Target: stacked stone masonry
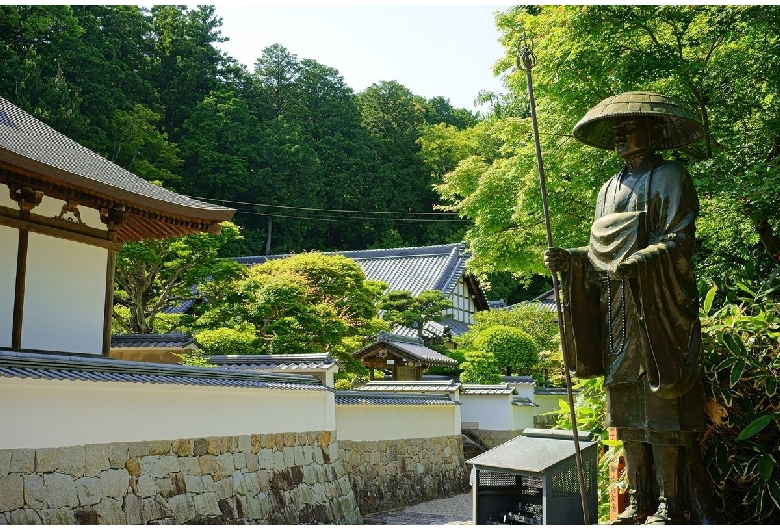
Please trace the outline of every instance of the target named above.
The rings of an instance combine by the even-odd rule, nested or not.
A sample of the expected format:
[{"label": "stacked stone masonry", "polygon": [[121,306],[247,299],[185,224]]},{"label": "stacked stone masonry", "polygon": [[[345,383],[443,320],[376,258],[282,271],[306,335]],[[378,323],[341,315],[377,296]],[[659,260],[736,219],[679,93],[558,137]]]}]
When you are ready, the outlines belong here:
[{"label": "stacked stone masonry", "polygon": [[98,444],[42,449],[0,449],[0,524],[219,524],[224,523],[275,524],[361,524],[362,520],[350,482],[340,459],[334,432],[309,432]]},{"label": "stacked stone masonry", "polygon": [[376,441],[339,441],[341,460],[351,483],[360,511],[364,515],[390,510],[467,491],[469,487],[469,471],[465,463],[461,435],[434,438]]}]

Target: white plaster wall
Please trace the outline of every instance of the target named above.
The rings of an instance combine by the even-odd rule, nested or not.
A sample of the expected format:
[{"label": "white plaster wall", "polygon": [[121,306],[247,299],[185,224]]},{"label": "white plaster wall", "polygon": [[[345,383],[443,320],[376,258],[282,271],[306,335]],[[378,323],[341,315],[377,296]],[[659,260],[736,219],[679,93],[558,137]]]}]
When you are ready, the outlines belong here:
[{"label": "white plaster wall", "polygon": [[535,414],[536,407],[526,406],[516,406],[512,405],[513,423],[512,430],[521,430],[534,427],[533,419]]},{"label": "white plaster wall", "polygon": [[535,394],[533,400],[539,406],[535,408],[537,415],[561,409],[560,402],[561,400],[566,403],[568,399],[566,395]]},{"label": "white plaster wall", "polygon": [[334,426],[324,418],[326,399],[333,393],[325,391],[199,387],[188,385],[109,383],[78,381],[57,381],[0,377],[0,414],[4,427],[0,428],[0,449],[58,447],[76,445],[125,441],[160,440],[214,436],[316,431],[334,431]]},{"label": "white plaster wall", "polygon": [[[59,216],[66,201],[53,198],[48,196],[44,196],[40,204],[31,211],[34,213],[46,217],[55,218]],[[106,225],[101,222],[99,211],[95,209],[82,206],[78,206],[78,210],[82,221],[87,226],[107,231]]]},{"label": "white plaster wall", "polygon": [[[0,347],[11,347],[13,318],[13,311],[15,292],[16,264],[18,244],[18,230],[4,226],[0,226]],[[7,187],[0,186],[0,194],[5,190],[7,195]]]},{"label": "white plaster wall", "polygon": [[493,395],[461,394],[460,398],[461,404],[461,421],[465,423],[479,423],[478,428],[482,430],[511,430],[513,424],[512,399],[512,395]]},{"label": "white plaster wall", "polygon": [[459,406],[427,405],[336,405],[336,415],[337,435],[339,440],[360,441],[371,441],[442,437],[461,434]]},{"label": "white plaster wall", "polygon": [[49,351],[102,354],[105,289],[108,250],[106,249],[30,232],[25,287],[25,300],[22,333],[22,348]]},{"label": "white plaster wall", "polygon": [[17,202],[13,201],[10,197],[10,188],[6,185],[0,185],[0,205],[8,208],[12,208],[18,210],[19,206]]},{"label": "white plaster wall", "polygon": [[530,399],[533,401],[534,397],[534,391],[535,385],[523,384],[518,384],[508,383],[508,385],[516,390],[516,396],[523,397]]}]

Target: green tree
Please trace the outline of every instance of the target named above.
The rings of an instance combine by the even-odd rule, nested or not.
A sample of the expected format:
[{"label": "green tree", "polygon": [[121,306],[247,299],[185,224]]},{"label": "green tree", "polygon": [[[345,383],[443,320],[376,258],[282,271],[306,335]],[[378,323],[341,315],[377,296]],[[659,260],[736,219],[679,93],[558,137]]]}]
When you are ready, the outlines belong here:
[{"label": "green tree", "polygon": [[447,310],[453,307],[452,301],[447,298],[440,290],[424,290],[414,297],[410,291],[400,290],[386,292],[381,298],[377,307],[383,311],[383,318],[393,324],[405,326],[415,329],[419,338],[428,341],[423,332],[427,322],[441,322],[445,315]]},{"label": "green tree", "polygon": [[217,48],[217,44],[225,41],[220,29],[223,20],[215,16],[215,7],[203,5],[191,10],[181,5],[155,5],[151,9],[153,39],[151,54],[150,79],[156,89],[163,112],[163,129],[175,143],[183,136],[180,128],[197,104],[213,91],[221,87],[231,76],[232,61]]},{"label": "green tree", "polygon": [[522,374],[530,374],[539,362],[538,346],[530,335],[514,327],[497,325],[489,327],[480,332],[474,343],[474,347],[479,350],[491,354],[499,367],[505,369],[507,376],[512,375],[512,370]]},{"label": "green tree", "polygon": [[[542,6],[537,15],[520,8],[511,8],[496,17],[506,55],[496,63],[495,72],[505,74],[507,87],[518,101],[525,100],[525,73],[516,69],[516,51],[523,29],[534,39],[537,64],[533,71],[552,225],[556,245],[569,248],[586,244],[597,190],[608,176],[618,171],[620,162],[613,154],[571,142],[571,129],[590,107],[607,96],[628,90],[649,89],[670,95],[696,111],[710,133],[702,145],[667,155],[687,163],[702,200],[702,226],[707,225],[706,215],[724,208],[744,216],[752,226],[729,251],[739,259],[736,271],[719,267],[717,238],[736,226],[712,222],[701,245],[710,251],[700,266],[704,276],[724,278],[743,273],[755,260],[756,234],[767,252],[754,269],[762,278],[771,271],[773,256],[778,255],[776,211],[768,206],[777,202],[778,111],[777,87],[778,38],[775,31],[780,11],[774,6]],[[532,134],[527,114],[513,113],[487,117],[496,135],[504,140],[500,158],[492,161],[465,158],[438,189],[447,204],[474,222],[466,238],[474,254],[472,266],[477,273],[505,270],[518,274],[544,274],[541,262],[545,239]]]},{"label": "green tree", "polygon": [[462,383],[483,384],[501,384],[501,370],[494,356],[488,352],[477,350],[466,351],[464,357],[465,361],[460,364],[461,371],[460,380]]},{"label": "green tree", "polygon": [[249,268],[246,277],[235,281],[228,290],[236,295],[223,297],[215,303],[206,303],[191,326],[197,331],[227,327],[242,331],[244,339],[248,337],[246,330],[253,329],[254,340],[246,346],[261,354],[330,352],[340,360],[345,373],[363,372],[362,366],[351,357],[351,353],[360,348],[366,338],[387,327],[385,322],[377,318],[376,302],[385,285],[366,280],[362,270],[354,261],[339,255],[326,255],[312,252],[269,261]]},{"label": "green tree", "polygon": [[155,317],[165,309],[193,299],[193,289],[213,299],[220,290],[215,287],[239,277],[245,270],[233,260],[218,257],[219,248],[228,242],[240,237],[238,227],[229,222],[224,222],[219,235],[199,233],[179,238],[128,243],[117,253],[114,293],[115,310],[113,314],[119,326],[129,333],[150,333],[154,331]]},{"label": "green tree", "polygon": [[195,334],[194,337],[199,345],[199,354],[204,357],[215,355],[251,355],[257,353],[256,341],[257,341],[256,331],[252,325],[243,325],[238,328],[222,327],[211,329],[205,329]]},{"label": "green tree", "polygon": [[128,111],[117,110],[113,121],[107,125],[106,132],[111,144],[111,150],[108,158],[118,165],[145,179],[169,186],[177,183],[181,179],[176,173],[182,162],[178,155],[177,147],[169,143],[165,134],[155,127],[161,117],[142,104],[136,104]]}]

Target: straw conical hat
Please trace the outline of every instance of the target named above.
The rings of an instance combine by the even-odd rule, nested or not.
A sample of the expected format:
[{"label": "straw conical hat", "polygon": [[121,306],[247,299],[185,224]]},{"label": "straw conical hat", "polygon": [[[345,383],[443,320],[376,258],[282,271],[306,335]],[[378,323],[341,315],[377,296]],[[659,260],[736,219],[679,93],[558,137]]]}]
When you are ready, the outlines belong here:
[{"label": "straw conical hat", "polygon": [[693,113],[670,98],[653,92],[639,91],[630,91],[606,98],[590,110],[586,114],[574,127],[573,134],[576,139],[591,146],[610,150],[614,149],[614,134],[612,128],[612,118],[621,117],[651,116],[660,118],[663,125],[660,136],[651,138],[651,143],[659,150],[676,148],[700,141],[704,136],[705,130]]}]

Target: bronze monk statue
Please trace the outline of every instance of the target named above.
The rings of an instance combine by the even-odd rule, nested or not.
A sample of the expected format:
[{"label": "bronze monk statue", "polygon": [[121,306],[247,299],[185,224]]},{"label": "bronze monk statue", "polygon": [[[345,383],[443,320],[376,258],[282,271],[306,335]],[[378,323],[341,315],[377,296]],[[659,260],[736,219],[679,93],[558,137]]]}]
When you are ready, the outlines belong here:
[{"label": "bronze monk statue", "polygon": [[573,136],[587,145],[616,151],[626,165],[600,188],[588,247],[572,249],[551,248],[545,252],[545,267],[561,274],[565,350],[570,367],[582,378],[604,375],[608,427],[614,427],[623,447],[631,502],[612,524],[703,524],[712,522],[697,436],[705,428],[700,370],[700,327],[697,289],[692,261],[698,198],[688,171],[678,163],[666,161],[654,151],[684,146],[702,139],[705,132],[692,113],[665,96],[649,92],[628,92],[606,99],[590,110],[574,128]]}]

